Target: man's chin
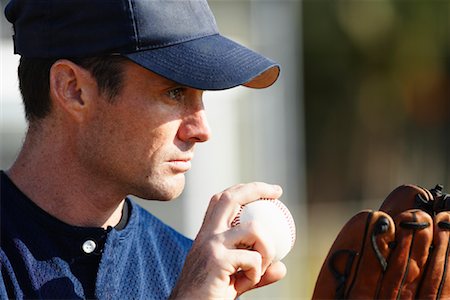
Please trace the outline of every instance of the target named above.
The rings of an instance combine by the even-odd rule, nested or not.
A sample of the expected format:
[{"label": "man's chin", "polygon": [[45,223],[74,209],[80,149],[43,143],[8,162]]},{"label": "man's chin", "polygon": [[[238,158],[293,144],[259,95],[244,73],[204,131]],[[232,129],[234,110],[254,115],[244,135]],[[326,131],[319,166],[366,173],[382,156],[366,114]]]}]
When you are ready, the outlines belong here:
[{"label": "man's chin", "polygon": [[185,186],[185,180],[184,176],[180,176],[175,180],[167,181],[156,185],[152,184],[150,188],[142,192],[141,195],[135,195],[140,198],[148,200],[169,201],[174,199],[180,196]]}]

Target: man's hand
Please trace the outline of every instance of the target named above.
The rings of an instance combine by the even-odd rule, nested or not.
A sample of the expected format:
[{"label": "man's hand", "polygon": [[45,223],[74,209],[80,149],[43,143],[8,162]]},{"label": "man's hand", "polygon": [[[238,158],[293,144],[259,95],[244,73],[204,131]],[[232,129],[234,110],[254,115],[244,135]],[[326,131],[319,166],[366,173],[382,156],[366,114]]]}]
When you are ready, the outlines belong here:
[{"label": "man's hand", "polygon": [[231,228],[231,223],[239,211],[241,206],[261,198],[279,198],[283,192],[279,186],[256,182],[255,183],[236,185],[212,197],[200,230],[188,255],[180,277],[176,286],[171,295],[171,299],[234,299],[246,291],[276,282],[284,277],[286,273],[286,266],[281,262],[272,263],[274,256],[274,246],[271,240],[264,235],[257,223],[245,223]]}]

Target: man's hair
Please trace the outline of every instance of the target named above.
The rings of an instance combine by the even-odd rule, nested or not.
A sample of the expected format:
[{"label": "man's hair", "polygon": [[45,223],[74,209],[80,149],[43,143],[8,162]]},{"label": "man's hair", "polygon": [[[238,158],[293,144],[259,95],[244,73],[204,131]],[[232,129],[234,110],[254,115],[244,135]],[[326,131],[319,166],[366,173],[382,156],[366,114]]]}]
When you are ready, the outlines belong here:
[{"label": "man's hair", "polygon": [[[51,112],[51,103],[49,91],[49,77],[51,66],[59,59],[42,59],[21,57],[18,69],[19,82],[19,86],[22,96],[25,110],[26,120],[31,121],[38,120],[46,117]],[[116,95],[120,92],[123,80],[123,62],[128,59],[122,56],[109,55],[107,56],[102,56],[86,58],[67,58],[71,61],[89,71],[96,80],[101,93],[106,96],[108,100],[112,101]]]}]

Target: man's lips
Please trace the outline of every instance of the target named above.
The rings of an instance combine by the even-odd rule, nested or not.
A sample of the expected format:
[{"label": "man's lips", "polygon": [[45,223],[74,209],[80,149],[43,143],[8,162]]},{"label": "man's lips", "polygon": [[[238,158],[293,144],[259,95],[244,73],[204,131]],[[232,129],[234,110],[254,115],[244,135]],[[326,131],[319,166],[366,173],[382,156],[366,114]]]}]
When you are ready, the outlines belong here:
[{"label": "man's lips", "polygon": [[191,167],[191,158],[176,158],[178,159],[174,159],[170,160],[167,162],[172,169],[179,172],[187,172]]}]

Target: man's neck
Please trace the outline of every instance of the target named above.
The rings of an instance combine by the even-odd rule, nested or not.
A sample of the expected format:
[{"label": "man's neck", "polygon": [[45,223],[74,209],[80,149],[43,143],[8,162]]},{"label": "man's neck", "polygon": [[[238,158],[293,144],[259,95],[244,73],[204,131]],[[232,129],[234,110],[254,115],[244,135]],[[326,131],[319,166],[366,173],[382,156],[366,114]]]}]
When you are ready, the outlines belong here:
[{"label": "man's neck", "polygon": [[70,225],[89,227],[102,227],[115,226],[121,219],[125,196],[116,191],[107,188],[108,184],[89,174],[81,168],[69,156],[59,157],[57,153],[68,153],[61,151],[49,151],[49,149],[39,149],[39,144],[31,146],[30,141],[26,141],[15,163],[6,173],[19,189],[41,208],[58,219]]}]

